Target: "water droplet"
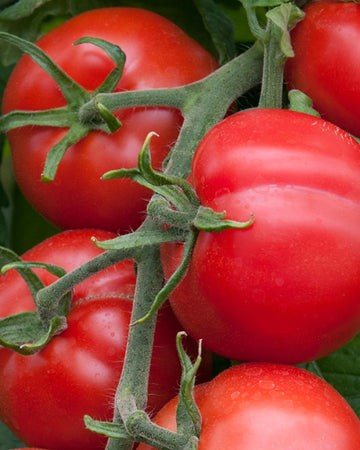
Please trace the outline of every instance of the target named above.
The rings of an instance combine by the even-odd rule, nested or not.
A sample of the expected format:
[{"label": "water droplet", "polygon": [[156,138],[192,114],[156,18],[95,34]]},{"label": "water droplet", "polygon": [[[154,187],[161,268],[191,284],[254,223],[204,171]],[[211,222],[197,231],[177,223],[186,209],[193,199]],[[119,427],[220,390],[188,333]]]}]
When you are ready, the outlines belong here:
[{"label": "water droplet", "polygon": [[273,381],[269,380],[260,380],[259,383],[259,387],[262,389],[267,390],[271,390],[275,387],[275,383]]}]

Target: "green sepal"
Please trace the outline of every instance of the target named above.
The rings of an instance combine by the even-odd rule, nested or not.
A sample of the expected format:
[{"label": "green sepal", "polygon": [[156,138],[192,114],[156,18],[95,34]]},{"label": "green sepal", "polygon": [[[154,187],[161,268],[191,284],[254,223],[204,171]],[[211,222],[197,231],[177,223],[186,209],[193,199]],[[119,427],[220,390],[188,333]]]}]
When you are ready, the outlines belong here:
[{"label": "green sepal", "polygon": [[[176,206],[179,204],[184,205],[184,202],[180,198],[182,194],[179,189],[179,187],[191,203],[198,205],[199,201],[190,183],[179,177],[169,176],[161,172],[155,171],[152,167],[151,161],[150,144],[151,141],[154,136],[158,136],[158,134],[154,132],[150,132],[146,137],[138,156],[138,168],[113,170],[106,173],[101,177],[104,179],[125,178],[129,178],[163,196]],[[171,198],[167,196],[171,194]]]},{"label": "green sepal", "polygon": [[289,109],[294,111],[301,112],[321,118],[321,116],[313,107],[313,103],[311,98],[301,91],[296,89],[293,89],[288,92],[288,96],[290,104],[289,105]]},{"label": "green sepal", "polygon": [[184,277],[191,261],[192,252],[196,242],[198,235],[197,230],[192,230],[188,232],[184,245],[183,253],[181,262],[175,271],[163,287],[158,293],[155,298],[147,314],[132,324],[134,325],[145,322],[148,319],[155,314],[168,298],[169,296],[182,280]]},{"label": "green sepal", "polygon": [[266,13],[266,17],[273,23],[276,25],[279,31],[279,36],[280,48],[283,54],[286,58],[294,56],[294,52],[292,48],[290,36],[290,31],[298,22],[304,18],[305,14],[302,10],[289,1],[280,5],[270,10]]},{"label": "green sepal", "polygon": [[99,93],[108,93],[113,92],[120,80],[122,76],[126,59],[126,55],[121,49],[120,47],[105,40],[98,38],[86,37],[82,37],[72,45],[77,45],[85,43],[89,43],[94,45],[100,48],[106,52],[111,59],[115,62],[116,66],[110,73],[106,78],[104,82],[98,87],[94,93],[95,95]]},{"label": "green sepal", "polygon": [[45,269],[52,274],[58,277],[64,276],[66,272],[63,268],[49,263],[23,261],[16,253],[9,249],[0,246],[0,253],[1,273],[3,274],[12,269],[17,271],[25,281],[29,289],[34,300],[34,304],[37,310],[35,311],[20,313],[0,319],[0,344],[4,347],[10,348],[19,353],[26,355],[35,353],[43,348],[53,336],[62,332],[66,327],[66,317],[69,312],[72,298],[72,293],[70,292],[63,296],[60,301],[48,308],[44,308],[39,305],[37,299],[37,293],[46,287],[43,282],[32,269],[37,268]]},{"label": "green sepal", "polygon": [[68,106],[46,110],[32,111],[22,111],[14,110],[0,117],[0,132],[4,132],[13,129],[29,125],[47,126],[63,128],[70,127],[74,120],[76,120],[76,114],[70,111]]},{"label": "green sepal", "polygon": [[41,182],[52,182],[55,178],[58,167],[64,155],[70,146],[76,143],[88,134],[89,128],[85,125],[80,124],[75,122],[70,128],[66,134],[58,143],[54,145],[48,153],[46,159],[44,168],[41,177]]},{"label": "green sepal", "polygon": [[28,264],[22,265],[23,262],[20,257],[16,253],[9,249],[4,247],[0,247],[0,264],[2,268],[2,273],[9,269],[11,265],[13,266],[17,264],[20,265],[17,270],[22,277],[26,283],[28,287],[35,302],[37,292],[44,287],[44,283],[40,279],[31,269],[31,268]]},{"label": "green sepal", "polygon": [[110,110],[100,102],[95,102],[95,106],[100,115],[105,122],[109,130],[110,134],[114,133],[123,125]]},{"label": "green sepal", "polygon": [[[116,66],[110,73],[99,87],[92,93],[92,97],[102,93],[110,93],[114,91],[122,76],[126,59],[126,56],[120,47],[105,40],[99,38],[83,37],[75,42],[74,45],[77,45],[85,43],[89,43],[98,47],[105,51],[111,59],[115,62]],[[110,133],[116,132],[122,125],[120,121],[115,116],[107,107],[100,102],[95,101],[95,107],[107,125]]]},{"label": "green sepal", "polygon": [[155,193],[163,197],[177,208],[181,208],[188,203],[186,200],[184,201],[181,194],[176,186],[168,185],[163,186],[154,185],[145,179],[138,168],[131,168],[129,169],[117,169],[106,172],[102,177],[102,179],[106,180],[122,178],[126,178],[130,179],[143,186],[151,190]]},{"label": "green sepal", "polygon": [[[4,274],[11,269],[15,269],[19,271],[23,269],[34,268],[39,268],[47,270],[50,273],[58,277],[61,277],[66,274],[66,270],[59,266],[51,264],[39,262],[31,262],[25,261],[19,260],[21,261],[15,261],[4,265],[1,269],[1,273]],[[42,287],[44,286],[42,283]],[[33,271],[30,272],[33,273]]]},{"label": "green sepal", "polygon": [[232,220],[224,219],[226,212],[218,213],[207,207],[200,206],[197,214],[193,221],[193,226],[197,229],[202,231],[213,232],[218,232],[223,231],[227,229],[242,229],[247,228],[253,224],[254,220],[253,214],[251,214],[250,219],[245,222],[240,222]]},{"label": "green sepal", "polygon": [[53,336],[62,333],[67,327],[66,318],[63,316],[55,316],[50,320],[48,329],[44,328],[42,321],[36,311],[30,311],[17,314],[1,319],[0,320],[0,345],[23,355],[31,355],[39,351],[50,341]]},{"label": "green sepal", "polygon": [[177,433],[190,436],[200,437],[201,429],[201,416],[198,408],[195,402],[193,393],[194,389],[196,373],[201,363],[201,340],[199,343],[198,355],[194,363],[191,360],[187,354],[182,344],[182,338],[187,335],[184,331],[177,334],[176,341],[177,349],[182,369],[182,375],[180,385],[180,389],[179,398],[176,415],[177,427]]},{"label": "green sepal", "polygon": [[[160,196],[160,198],[156,197],[149,203],[147,213],[156,222],[188,230],[194,229],[205,231],[221,231],[230,228],[245,228],[251,225],[254,220],[253,216],[246,222],[238,222],[224,219],[225,213],[218,213],[208,208],[201,206],[198,198],[193,188],[189,182],[183,178],[170,176],[154,170],[151,165],[150,142],[152,138],[157,133],[151,132],[147,135],[140,152],[138,159],[138,168],[113,170],[108,172],[103,175],[102,179],[129,178],[150,189]],[[116,238],[122,240],[124,237]],[[172,204],[176,209],[172,209]],[[120,249],[117,245],[116,249]]]},{"label": "green sepal", "polygon": [[146,138],[139,154],[138,161],[138,165],[140,172],[143,176],[151,185],[156,186],[165,186],[169,185],[174,186],[178,186],[184,193],[191,203],[195,204],[199,204],[198,196],[197,197],[191,184],[181,177],[169,176],[164,173],[155,171],[152,167],[151,160],[150,147],[150,143],[153,136],[159,136],[154,132],[150,132]]},{"label": "green sepal", "polygon": [[45,308],[38,303],[37,295],[39,291],[45,287],[45,286],[39,277],[30,269],[37,268],[44,269],[55,276],[59,278],[66,274],[66,270],[59,266],[51,264],[39,262],[31,262],[19,260],[4,265],[1,269],[1,273],[4,274],[9,270],[14,269],[18,271],[27,284],[33,296],[35,305],[37,308],[40,319],[42,320],[43,326],[48,327],[52,318],[58,316],[65,316],[69,313],[72,297],[71,293],[67,293],[61,300],[50,308]]},{"label": "green sepal", "polygon": [[119,236],[113,239],[101,241],[94,238],[92,240],[97,247],[106,250],[121,250],[141,248],[168,242],[180,241],[184,240],[186,234],[183,229],[169,228],[164,230],[142,231],[140,230],[135,232]]},{"label": "green sepal", "polygon": [[65,98],[70,105],[80,105],[89,100],[89,95],[84,88],[83,88],[71,78],[41,49],[36,45],[17,36],[4,32],[0,32],[0,39],[7,41],[10,45],[11,43],[27,54],[43,69],[52,77],[59,86],[60,89]]},{"label": "green sepal", "polygon": [[107,436],[107,437],[117,439],[132,440],[132,436],[127,432],[123,424],[107,422],[92,419],[90,416],[86,415],[84,417],[84,421],[86,428],[95,433]]}]

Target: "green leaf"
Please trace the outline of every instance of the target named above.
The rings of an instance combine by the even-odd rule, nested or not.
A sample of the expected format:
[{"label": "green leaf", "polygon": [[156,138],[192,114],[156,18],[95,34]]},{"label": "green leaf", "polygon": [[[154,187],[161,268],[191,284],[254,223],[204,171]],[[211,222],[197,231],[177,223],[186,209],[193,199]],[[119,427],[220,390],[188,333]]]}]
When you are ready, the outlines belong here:
[{"label": "green leaf", "polygon": [[25,447],[25,444],[24,444],[16,437],[13,434],[1,421],[0,424],[0,450],[6,450]]},{"label": "green leaf", "polygon": [[205,26],[211,37],[218,54],[220,64],[223,64],[230,60],[236,56],[236,49],[234,39],[234,23],[213,0],[193,0],[202,17]]},{"label": "green leaf", "polygon": [[[2,177],[2,171],[0,171],[0,245],[9,246],[10,244],[10,237],[9,222],[8,217],[10,212],[9,209],[10,204],[4,181]],[[0,169],[4,170],[5,168],[1,167],[2,166],[2,162],[4,150],[3,148],[5,139],[4,135],[0,135],[0,165]]]},{"label": "green leaf", "polygon": [[[248,21],[247,14],[245,8],[241,4],[239,0],[223,0],[219,3],[221,7],[225,13],[232,21],[234,25],[234,39],[236,43],[252,43],[256,40],[250,29]],[[266,23],[265,18],[265,8],[260,8],[262,9],[257,10],[257,14],[262,22]]]},{"label": "green leaf", "polygon": [[[347,400],[360,419],[360,334],[359,334],[347,344],[337,351],[327,356],[316,361],[316,368],[321,371],[322,376]],[[309,369],[315,373],[316,371]]]},{"label": "green leaf", "polygon": [[[63,7],[60,6],[60,2],[56,2],[57,6],[52,0],[20,0],[0,13],[0,30],[15,34],[33,42],[40,36],[40,31],[41,25],[49,15],[57,15],[63,13]],[[22,55],[21,51],[3,42],[0,42],[0,50],[1,60],[4,65],[14,64]]]}]

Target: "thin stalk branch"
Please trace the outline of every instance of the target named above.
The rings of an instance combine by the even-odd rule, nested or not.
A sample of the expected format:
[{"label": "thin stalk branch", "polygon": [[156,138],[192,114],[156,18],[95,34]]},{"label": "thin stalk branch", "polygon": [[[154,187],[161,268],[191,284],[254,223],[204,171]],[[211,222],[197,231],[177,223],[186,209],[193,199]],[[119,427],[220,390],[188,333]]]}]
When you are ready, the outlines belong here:
[{"label": "thin stalk branch", "polygon": [[264,62],[263,69],[262,84],[258,108],[282,108],[283,90],[283,75],[285,58],[281,51],[278,38],[273,35],[276,33],[276,25],[269,20],[268,22],[269,40],[264,45]]},{"label": "thin stalk branch", "polygon": [[125,250],[114,250],[105,252],[97,256],[91,260],[68,273],[54,282],[50,285],[40,290],[37,294],[37,306],[44,308],[51,308],[55,303],[54,298],[58,303],[63,296],[77,286],[77,285],[91,276],[125,259],[133,259],[134,249],[127,249]]},{"label": "thin stalk branch", "polygon": [[[127,423],[136,412],[145,409],[147,401],[148,389],[148,382],[157,314],[144,323],[130,327],[126,354],[121,378],[116,392],[114,422],[122,421],[126,427]],[[146,314],[150,308],[154,298],[163,285],[163,274],[160,262],[159,246],[147,247],[146,253],[142,251],[137,260],[137,278],[136,291],[133,305],[131,323],[135,322]],[[132,442],[122,441],[109,438],[106,450],[127,450],[132,448]],[[147,220],[146,228],[153,228],[153,223]]]}]

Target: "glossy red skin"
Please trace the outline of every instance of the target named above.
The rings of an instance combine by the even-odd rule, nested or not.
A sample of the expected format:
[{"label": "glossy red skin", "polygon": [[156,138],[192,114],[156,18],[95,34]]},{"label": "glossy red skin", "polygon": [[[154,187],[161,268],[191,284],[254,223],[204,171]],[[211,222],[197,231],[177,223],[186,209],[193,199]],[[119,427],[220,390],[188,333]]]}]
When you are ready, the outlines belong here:
[{"label": "glossy red skin", "polygon": [[[105,448],[106,439],[85,429],[83,422],[84,413],[94,418],[111,421],[113,413],[113,399],[122,369],[132,306],[135,278],[132,261],[125,261],[89,278],[74,289],[73,308],[68,316],[68,329],[55,338],[40,352],[31,356],[22,356],[5,348],[0,348],[0,418],[25,444],[58,450],[92,450]],[[177,393],[181,371],[175,344],[176,334],[181,328],[168,306],[160,311],[155,336],[154,352],[149,384],[148,412],[154,413]],[[24,255],[24,260],[43,261],[60,265],[67,270],[71,270],[102,252],[90,240],[92,235],[102,240],[114,237],[113,233],[95,230],[77,230],[58,234],[35,247]],[[0,317],[33,308],[32,299],[24,283],[15,271],[10,271],[0,281]],[[205,379],[210,376],[211,362],[208,354],[205,358],[202,375]],[[54,277],[40,269],[41,279],[47,284],[53,281]],[[197,345],[191,341],[188,345],[192,355],[196,355]]]},{"label": "glossy red skin", "polygon": [[[283,110],[251,110],[231,116],[214,127],[201,142],[194,156],[192,176],[194,186],[202,204],[218,211],[226,211],[226,218],[245,221],[254,213],[255,220],[253,225],[243,230],[228,230],[216,233],[200,232],[187,275],[170,297],[173,310],[186,331],[197,339],[203,339],[204,347],[229,358],[244,361],[284,362],[294,364],[319,358],[336,350],[352,338],[360,330],[360,147],[350,136],[330,123],[306,114]],[[181,261],[182,244],[167,244],[162,247],[162,259],[167,278]]]},{"label": "glossy red skin", "polygon": [[[328,383],[307,371],[291,366],[261,363],[247,363],[229,369],[221,373],[209,383],[195,387],[195,398],[202,416],[202,428],[198,450],[217,450],[221,448],[237,450],[272,450],[276,449],[287,450],[297,449],[336,450],[357,450],[360,446],[360,421],[343,397]],[[154,419],[157,424],[174,431],[176,430],[175,413],[177,402],[176,398],[166,404]],[[154,448],[141,443],[138,450],[149,450]]]},{"label": "glossy red skin", "polygon": [[[100,180],[101,175],[112,169],[137,167],[137,157],[147,134],[152,131],[158,132],[159,137],[154,137],[151,144],[153,166],[159,169],[164,158],[177,137],[183,120],[179,111],[163,108],[139,108],[129,110],[123,110],[117,114],[122,123],[121,129],[113,135],[98,131],[93,132],[68,150],[60,165],[54,182],[43,184],[40,179],[47,153],[66,133],[65,129],[42,127],[26,127],[8,132],[16,178],[25,195],[35,208],[50,221],[62,229],[93,227],[121,232],[137,228],[144,218],[147,202],[152,192],[129,180]],[[96,89],[115,65],[104,51],[91,44],[71,45],[81,37],[88,36],[102,38],[120,46],[127,56],[123,76],[115,91],[140,90],[163,87],[176,87],[196,81],[206,76],[218,67],[217,61],[204,49],[174,24],[152,12],[134,8],[117,7],[94,10],[83,13],[62,24],[41,38],[37,44],[70,76],[89,91]],[[13,71],[4,94],[3,113],[18,109],[23,110],[40,110],[64,106],[66,102],[54,81],[28,57],[24,56]]]},{"label": "glossy red skin", "polygon": [[360,38],[360,4],[348,2],[322,0],[313,1],[303,9],[307,16],[291,31],[291,41],[296,56],[287,60],[285,68],[285,77],[289,89],[295,88],[302,91],[312,98],[315,107],[324,118],[338,125],[356,136],[360,137],[360,90],[358,81],[360,76],[360,49],[358,45]]}]

